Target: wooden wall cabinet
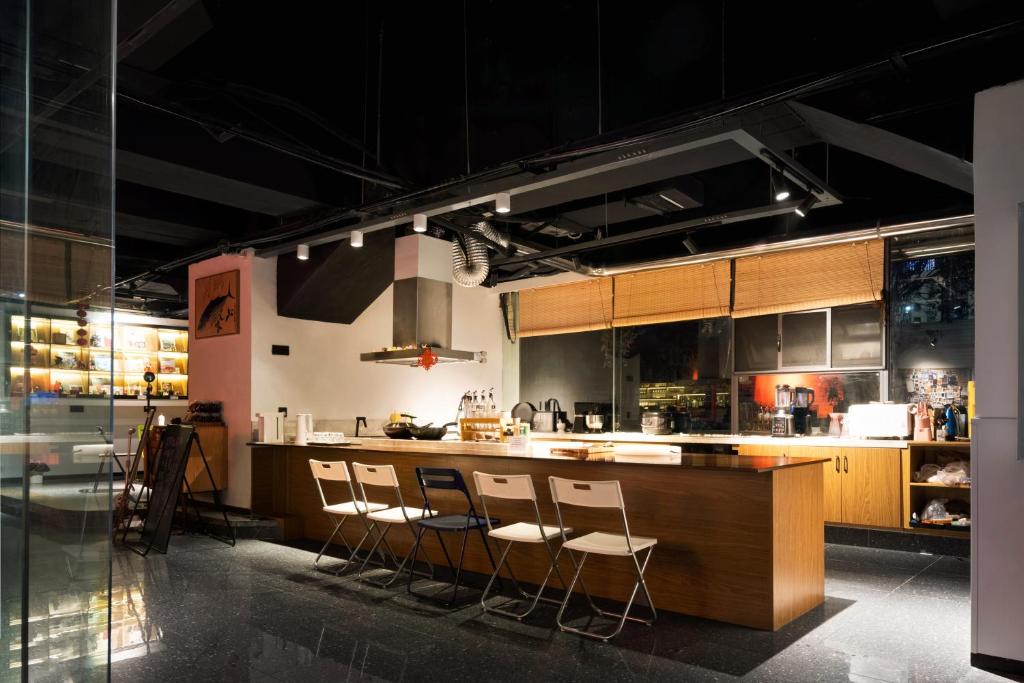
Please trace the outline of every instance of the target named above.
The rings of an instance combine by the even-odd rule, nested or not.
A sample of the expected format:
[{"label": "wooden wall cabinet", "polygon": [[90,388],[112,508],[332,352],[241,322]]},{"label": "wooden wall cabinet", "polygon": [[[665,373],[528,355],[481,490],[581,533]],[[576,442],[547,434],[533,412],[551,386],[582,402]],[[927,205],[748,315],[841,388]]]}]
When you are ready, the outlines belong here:
[{"label": "wooden wall cabinet", "polygon": [[902,528],[901,450],[897,448],[846,448],[832,447],[738,445],[739,455],[761,455],[830,458],[824,465],[824,516],[827,523],[898,529]]}]

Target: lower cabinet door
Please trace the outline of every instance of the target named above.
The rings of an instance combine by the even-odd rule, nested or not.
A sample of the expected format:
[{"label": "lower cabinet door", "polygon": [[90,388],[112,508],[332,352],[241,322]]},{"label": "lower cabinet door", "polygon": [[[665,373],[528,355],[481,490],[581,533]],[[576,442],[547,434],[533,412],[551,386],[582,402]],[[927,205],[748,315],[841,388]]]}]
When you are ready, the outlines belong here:
[{"label": "lower cabinet door", "polygon": [[840,452],[840,469],[842,473],[842,521],[847,524],[892,528],[900,528],[900,449],[876,448],[842,448]]},{"label": "lower cabinet door", "polygon": [[842,458],[838,453],[838,449],[828,448],[823,450],[821,457],[829,457],[830,459],[822,465],[824,469],[824,516],[825,522],[838,523],[843,523],[843,485]]}]

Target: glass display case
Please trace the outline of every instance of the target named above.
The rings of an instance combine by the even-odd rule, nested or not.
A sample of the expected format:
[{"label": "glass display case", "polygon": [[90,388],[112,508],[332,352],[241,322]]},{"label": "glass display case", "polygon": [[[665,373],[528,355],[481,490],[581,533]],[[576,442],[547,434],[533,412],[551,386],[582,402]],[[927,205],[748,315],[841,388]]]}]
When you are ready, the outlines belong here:
[{"label": "glass display case", "polygon": [[80,328],[75,319],[33,317],[29,319],[15,315],[9,318],[8,390],[10,396],[23,396],[27,393],[57,397],[113,397],[134,398],[145,393],[144,373],[152,372],[157,376],[153,386],[153,398],[188,398],[188,334],[187,329],[120,324],[113,328],[108,324],[90,323]]}]

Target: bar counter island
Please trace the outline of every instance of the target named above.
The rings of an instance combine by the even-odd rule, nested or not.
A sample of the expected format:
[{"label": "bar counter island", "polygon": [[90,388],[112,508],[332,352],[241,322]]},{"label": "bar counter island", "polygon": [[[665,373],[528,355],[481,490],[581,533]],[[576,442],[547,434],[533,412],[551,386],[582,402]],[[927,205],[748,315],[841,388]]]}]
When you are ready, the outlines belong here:
[{"label": "bar counter island", "polygon": [[[823,464],[828,458],[686,453],[685,445],[619,443],[595,461],[554,454],[558,441],[534,441],[517,452],[504,443],[365,439],[353,439],[350,445],[297,445],[289,443],[252,443],[252,512],[277,520],[287,540],[310,539],[324,543],[334,526],[324,511],[308,460],[395,466],[406,506],[422,506],[415,467],[445,467],[458,469],[468,483],[479,514],[483,514],[472,483],[474,471],[500,475],[529,474],[533,479],[543,524],[557,524],[548,477],[595,481],[619,480],[632,535],[658,539],[645,578],[656,608],[763,630],[776,630],[824,602],[824,531]],[[582,576],[591,595],[626,602],[636,577],[628,559],[593,556],[587,563]],[[622,532],[622,519],[616,510],[563,507],[564,524],[580,535],[593,531]],[[545,553],[516,543],[508,559],[518,581],[540,585],[550,565]],[[488,499],[488,514],[508,524],[533,520],[532,506]],[[464,567],[485,576],[494,571],[479,536],[468,538]],[[430,492],[431,505],[443,515],[464,512],[467,504],[456,491]],[[402,556],[415,541],[407,530],[397,530],[387,537],[393,549]],[[423,546],[436,566],[444,567],[442,550],[434,538],[425,534]],[[559,559],[560,572],[567,582],[574,572],[566,551]],[[356,541],[364,529],[351,522],[350,541]],[[553,596],[563,587],[552,577]]]}]

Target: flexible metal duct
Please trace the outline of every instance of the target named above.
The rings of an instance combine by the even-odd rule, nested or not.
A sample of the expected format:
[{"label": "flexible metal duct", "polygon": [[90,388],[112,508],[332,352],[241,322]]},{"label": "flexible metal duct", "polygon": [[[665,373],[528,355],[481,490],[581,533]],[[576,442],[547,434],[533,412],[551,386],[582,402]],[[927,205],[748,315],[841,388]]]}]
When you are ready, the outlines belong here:
[{"label": "flexible metal duct", "polygon": [[[453,279],[456,284],[469,288],[478,286],[486,280],[490,269],[487,247],[484,243],[466,234],[463,238],[465,245],[465,252],[457,239],[452,242],[452,265]],[[504,246],[508,246],[508,240],[485,221],[481,221],[473,226],[473,230],[487,238]]]}]

